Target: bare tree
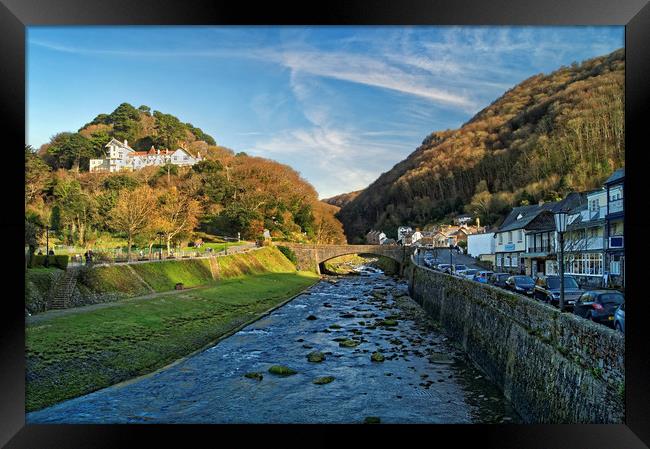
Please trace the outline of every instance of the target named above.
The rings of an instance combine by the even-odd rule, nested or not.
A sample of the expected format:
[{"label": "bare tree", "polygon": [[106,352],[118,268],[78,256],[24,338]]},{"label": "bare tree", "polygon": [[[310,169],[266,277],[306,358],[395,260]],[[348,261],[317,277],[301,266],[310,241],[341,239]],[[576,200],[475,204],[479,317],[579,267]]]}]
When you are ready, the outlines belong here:
[{"label": "bare tree", "polygon": [[131,257],[131,249],[134,237],[145,231],[156,219],[156,206],[157,200],[156,196],[151,188],[147,186],[142,186],[133,190],[125,189],[121,191],[116,203],[111,211],[110,224],[115,230],[122,232],[126,234],[128,243],[127,256],[130,261]]}]

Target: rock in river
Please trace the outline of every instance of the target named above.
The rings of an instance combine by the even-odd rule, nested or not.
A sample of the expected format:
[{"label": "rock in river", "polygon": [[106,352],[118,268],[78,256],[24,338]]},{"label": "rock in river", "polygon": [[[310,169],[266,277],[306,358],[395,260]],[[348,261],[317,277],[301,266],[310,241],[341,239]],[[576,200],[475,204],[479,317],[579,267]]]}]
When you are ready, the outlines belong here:
[{"label": "rock in river", "polygon": [[321,362],[325,360],[325,355],[322,353],[318,351],[312,351],[314,352],[310,352],[307,356],[308,361],[311,362],[317,363]]},{"label": "rock in river", "polygon": [[288,367],[281,365],[272,365],[268,370],[270,373],[283,376],[288,376],[296,374],[298,372]]}]

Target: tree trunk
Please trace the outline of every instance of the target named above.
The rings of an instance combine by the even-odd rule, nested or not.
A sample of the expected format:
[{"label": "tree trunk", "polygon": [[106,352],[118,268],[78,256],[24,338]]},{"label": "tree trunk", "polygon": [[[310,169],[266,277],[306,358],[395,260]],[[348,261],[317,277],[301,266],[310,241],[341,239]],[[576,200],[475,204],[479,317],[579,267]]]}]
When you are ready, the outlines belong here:
[{"label": "tree trunk", "polygon": [[128,237],[127,257],[127,262],[130,262],[131,260],[131,254],[132,238],[132,234],[129,234]]},{"label": "tree trunk", "polygon": [[166,238],[167,248],[168,256],[170,255],[171,247],[171,236],[167,236]]}]

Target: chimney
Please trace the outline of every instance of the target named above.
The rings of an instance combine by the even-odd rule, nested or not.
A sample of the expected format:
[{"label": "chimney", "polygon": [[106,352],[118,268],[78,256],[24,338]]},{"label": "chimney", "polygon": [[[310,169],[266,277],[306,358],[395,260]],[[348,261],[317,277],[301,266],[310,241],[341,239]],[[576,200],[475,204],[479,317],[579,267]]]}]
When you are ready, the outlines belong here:
[{"label": "chimney", "polygon": [[128,146],[128,142],[126,138],[124,141],[124,146]]},{"label": "chimney", "polygon": [[539,207],[540,206],[544,204],[544,200],[542,199],[540,199],[538,203]]},{"label": "chimney", "polygon": [[476,220],[477,231],[479,230],[480,226],[480,217],[477,217]]},{"label": "chimney", "polygon": [[158,149],[157,152],[158,155],[160,155],[160,149]]}]

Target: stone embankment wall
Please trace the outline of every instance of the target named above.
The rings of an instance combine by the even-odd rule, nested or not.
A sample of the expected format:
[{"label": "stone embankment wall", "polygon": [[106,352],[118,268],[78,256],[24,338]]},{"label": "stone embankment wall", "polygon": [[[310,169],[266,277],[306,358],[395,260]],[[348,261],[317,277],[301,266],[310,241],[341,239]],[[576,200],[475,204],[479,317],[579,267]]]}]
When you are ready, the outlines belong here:
[{"label": "stone embankment wall", "polygon": [[494,287],[455,277],[418,266],[410,266],[408,273],[411,296],[436,320],[440,323],[450,338],[459,344],[476,364],[499,386],[525,421],[532,423],[624,423],[624,338],[619,332],[559,310],[535,300]]}]

